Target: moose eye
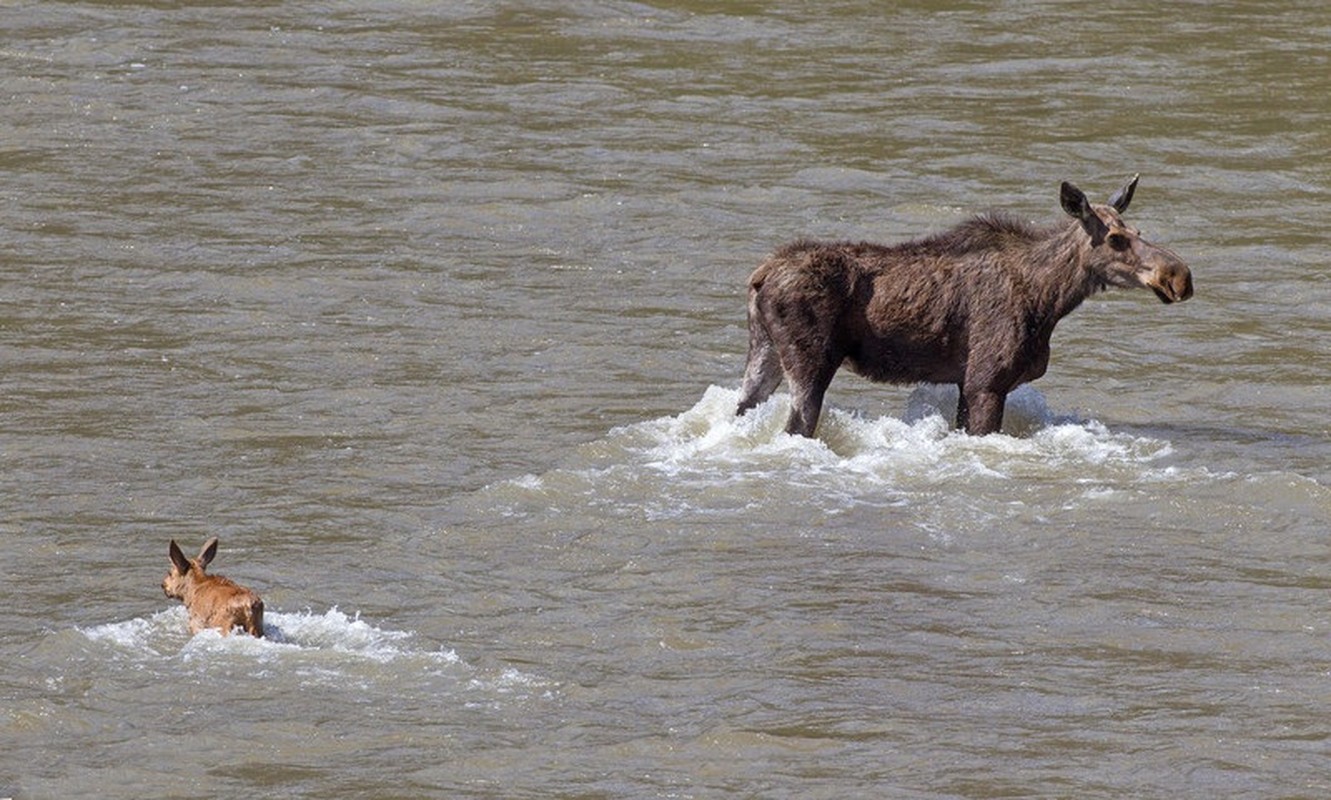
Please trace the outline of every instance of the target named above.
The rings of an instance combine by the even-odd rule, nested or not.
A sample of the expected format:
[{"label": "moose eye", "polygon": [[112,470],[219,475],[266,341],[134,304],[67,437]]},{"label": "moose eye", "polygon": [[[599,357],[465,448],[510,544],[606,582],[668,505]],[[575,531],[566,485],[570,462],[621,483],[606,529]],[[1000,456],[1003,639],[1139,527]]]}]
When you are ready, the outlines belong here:
[{"label": "moose eye", "polygon": [[1130,241],[1127,236],[1120,233],[1110,233],[1107,238],[1108,245],[1115,251],[1122,251],[1127,250],[1130,246]]}]

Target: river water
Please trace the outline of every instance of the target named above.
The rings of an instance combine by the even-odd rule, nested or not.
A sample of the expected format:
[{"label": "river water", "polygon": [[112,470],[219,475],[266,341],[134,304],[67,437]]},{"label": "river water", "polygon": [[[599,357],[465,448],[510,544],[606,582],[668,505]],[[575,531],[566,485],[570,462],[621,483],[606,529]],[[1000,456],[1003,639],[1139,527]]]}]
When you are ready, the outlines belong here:
[{"label": "river water", "polygon": [[[708,798],[1325,797],[1331,794],[1331,283],[1325,234],[1331,176],[1331,8],[1308,3],[847,2],[49,2],[0,3],[0,599],[0,797]],[[731,416],[746,348],[744,278],[769,250],[797,235],[891,241],[940,229],[989,207],[1052,220],[1062,179],[1102,199],[1135,172],[1143,175],[1128,219],[1194,267],[1196,298],[1167,308],[1145,291],[1094,297],[1057,329],[1049,375],[1011,398],[1006,433],[974,439],[948,430],[948,391],[836,379],[817,441],[784,436],[785,393],[738,421]],[[172,537],[192,552],[211,535],[223,543],[214,568],[264,595],[269,638],[188,636],[183,608],[159,592]]]}]

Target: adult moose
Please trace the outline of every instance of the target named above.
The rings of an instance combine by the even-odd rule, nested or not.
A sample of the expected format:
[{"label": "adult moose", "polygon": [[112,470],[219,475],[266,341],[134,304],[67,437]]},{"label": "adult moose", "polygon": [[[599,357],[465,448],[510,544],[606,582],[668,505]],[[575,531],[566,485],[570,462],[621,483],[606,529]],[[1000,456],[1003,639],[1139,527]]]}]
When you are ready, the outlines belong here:
[{"label": "adult moose", "polygon": [[953,383],[961,389],[955,424],[971,434],[987,434],[1001,429],[1006,394],[1019,385],[1043,376],[1048,366],[1050,338],[1056,324],[1090,295],[1109,286],[1150,288],[1165,304],[1186,300],[1193,294],[1191,271],[1175,253],[1146,241],[1120,217],[1130,204],[1139,176],[1135,176],[1104,205],[1092,204],[1074,184],[1062,182],[1059,200],[1070,219],[1047,227],[1032,226],[1003,213],[982,214],[943,233],[895,245],[797,241],[776,251],[750,275],[748,297],[749,347],[738,415],[770,398],[785,375],[793,399],[786,432],[813,436],[826,390],[842,363],[873,381]]}]

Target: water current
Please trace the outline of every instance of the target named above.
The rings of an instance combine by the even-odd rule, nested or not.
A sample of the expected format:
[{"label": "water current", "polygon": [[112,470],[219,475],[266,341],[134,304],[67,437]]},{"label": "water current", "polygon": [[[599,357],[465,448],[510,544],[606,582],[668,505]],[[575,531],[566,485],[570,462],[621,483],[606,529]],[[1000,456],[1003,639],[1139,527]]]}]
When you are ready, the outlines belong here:
[{"label": "water current", "polygon": [[[0,2],[0,599],[0,797],[663,798],[1324,797],[1331,793],[1331,422],[1331,291],[1325,218],[1331,202],[1331,9],[1303,3],[843,2],[80,2]],[[972,438],[950,429],[955,388],[874,385],[848,374],[834,381],[817,439],[785,436],[785,392],[741,419],[733,416],[746,345],[744,279],[768,251],[797,235],[896,242],[998,207],[1039,222],[1055,219],[1063,179],[1100,198],[1142,173],[1128,220],[1190,262],[1197,296],[1166,307],[1145,291],[1095,296],[1057,328],[1048,375],[1011,396],[1004,433]],[[222,541],[213,569],[257,590],[267,604],[266,638],[188,633],[184,608],[160,593],[171,538],[192,552],[210,535]]]}]

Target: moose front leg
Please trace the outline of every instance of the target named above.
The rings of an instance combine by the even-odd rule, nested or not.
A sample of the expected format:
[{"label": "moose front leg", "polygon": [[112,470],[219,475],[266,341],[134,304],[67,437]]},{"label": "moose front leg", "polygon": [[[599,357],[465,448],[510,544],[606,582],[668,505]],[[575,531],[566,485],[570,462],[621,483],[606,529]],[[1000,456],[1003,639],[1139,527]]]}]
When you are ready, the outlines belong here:
[{"label": "moose front leg", "polygon": [[957,427],[972,435],[984,435],[1001,430],[1006,393],[990,389],[969,390],[962,385],[958,404],[957,419]]}]

